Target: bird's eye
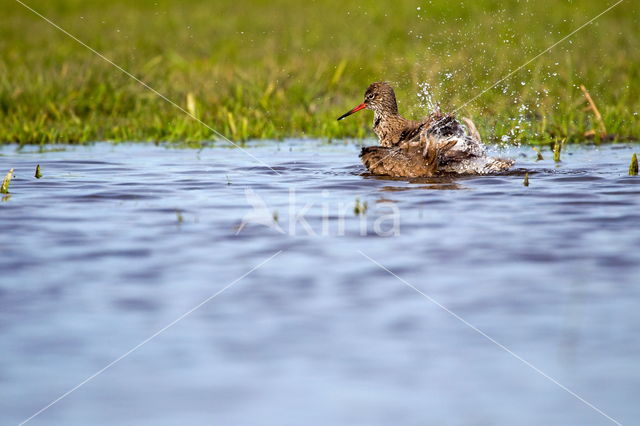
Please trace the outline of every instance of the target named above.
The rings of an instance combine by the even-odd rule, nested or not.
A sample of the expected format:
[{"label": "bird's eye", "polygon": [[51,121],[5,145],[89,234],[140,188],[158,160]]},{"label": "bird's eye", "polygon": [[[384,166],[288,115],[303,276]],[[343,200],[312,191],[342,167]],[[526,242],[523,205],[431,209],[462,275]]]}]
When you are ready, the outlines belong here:
[{"label": "bird's eye", "polygon": [[370,93],[366,95],[365,98],[367,100],[372,100],[374,97],[375,96],[371,93]]}]

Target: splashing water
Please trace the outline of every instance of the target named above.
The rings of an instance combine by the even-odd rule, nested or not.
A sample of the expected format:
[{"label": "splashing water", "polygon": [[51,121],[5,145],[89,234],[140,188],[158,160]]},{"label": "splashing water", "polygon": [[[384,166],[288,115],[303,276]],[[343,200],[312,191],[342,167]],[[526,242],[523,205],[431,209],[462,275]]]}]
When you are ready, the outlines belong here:
[{"label": "splashing water", "polygon": [[417,95],[419,102],[419,107],[427,109],[428,113],[438,112],[440,108],[437,102],[433,99],[432,86],[427,82],[422,82],[418,84],[419,89]]},{"label": "splashing water", "polygon": [[510,142],[516,145],[520,145],[520,139],[525,129],[530,126],[527,116],[530,112],[530,108],[524,103],[518,107],[518,115],[509,119],[514,122],[512,127],[508,134],[502,136],[501,141],[504,142]]}]

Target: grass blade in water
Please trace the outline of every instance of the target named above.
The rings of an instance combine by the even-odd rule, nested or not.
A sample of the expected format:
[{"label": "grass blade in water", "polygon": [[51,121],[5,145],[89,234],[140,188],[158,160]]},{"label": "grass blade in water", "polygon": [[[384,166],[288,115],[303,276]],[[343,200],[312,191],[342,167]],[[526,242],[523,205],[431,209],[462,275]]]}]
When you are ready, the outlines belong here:
[{"label": "grass blade in water", "polygon": [[9,170],[9,171],[4,178],[2,182],[2,184],[0,188],[0,193],[4,194],[8,194],[9,192],[9,188],[13,175],[14,170],[13,168]]},{"label": "grass blade in water", "polygon": [[368,207],[366,200],[365,202],[361,202],[359,198],[356,198],[355,203],[354,210],[354,214],[358,216],[359,215],[365,215]]},{"label": "grass blade in water", "polygon": [[545,159],[543,158],[541,150],[537,147],[533,147],[533,149],[537,154],[536,162],[537,161],[542,161]]},{"label": "grass blade in water", "polygon": [[637,176],[639,171],[638,159],[636,154],[634,153],[632,156],[631,162],[629,168],[629,175],[632,176]]},{"label": "grass blade in water", "polygon": [[561,160],[560,156],[562,147],[562,142],[560,141],[556,141],[554,145],[553,153],[553,157],[555,162],[560,162]]}]

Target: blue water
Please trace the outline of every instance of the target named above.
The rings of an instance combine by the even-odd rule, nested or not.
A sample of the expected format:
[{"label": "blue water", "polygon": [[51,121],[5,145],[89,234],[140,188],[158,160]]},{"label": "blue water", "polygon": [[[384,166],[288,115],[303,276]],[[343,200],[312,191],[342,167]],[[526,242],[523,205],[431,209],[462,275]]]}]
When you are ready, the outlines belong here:
[{"label": "blue water", "polygon": [[[275,171],[238,149],[208,148],[199,151],[138,144],[17,150],[11,146],[0,149],[0,173],[16,168],[10,196],[0,202],[0,425],[19,424],[115,360],[120,360],[27,422],[31,425],[591,425],[637,423],[640,412],[640,178],[626,176],[633,145],[570,147],[557,165],[548,150],[540,163],[531,148],[514,148],[500,154],[518,158],[512,175],[405,181],[363,175],[356,144],[322,144],[311,141],[292,141],[247,147],[248,152]],[[36,164],[41,164],[43,179],[32,178]],[[523,171],[529,171],[530,187],[523,186]]]}]

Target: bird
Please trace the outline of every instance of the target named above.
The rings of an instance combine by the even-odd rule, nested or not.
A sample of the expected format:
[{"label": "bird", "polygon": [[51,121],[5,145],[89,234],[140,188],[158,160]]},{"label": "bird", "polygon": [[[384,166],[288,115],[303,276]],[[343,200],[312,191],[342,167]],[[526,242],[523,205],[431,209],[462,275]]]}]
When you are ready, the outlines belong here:
[{"label": "bird", "polygon": [[433,135],[425,133],[420,134],[420,143],[401,146],[372,146],[363,148],[360,157],[366,168],[373,174],[395,177],[415,178],[420,177],[431,177],[437,174],[444,155],[456,144],[455,140],[438,141]]},{"label": "bird", "polygon": [[476,127],[470,118],[461,118],[464,125],[451,114],[445,114],[439,111],[433,112],[421,121],[409,120],[399,114],[395,92],[388,82],[374,82],[367,89],[364,96],[364,102],[337,118],[341,120],[363,109],[368,109],[374,112],[373,130],[380,142],[380,146],[366,147],[362,149],[360,157],[364,165],[372,174],[396,177],[424,177],[433,176],[439,173],[476,174],[488,174],[507,170],[514,162],[508,159],[494,159],[486,155],[486,150]]}]

